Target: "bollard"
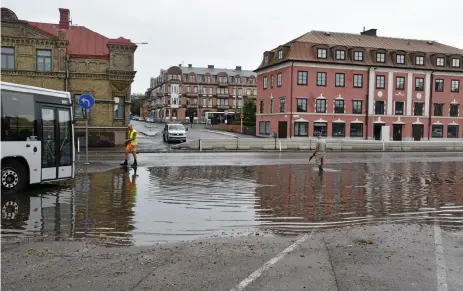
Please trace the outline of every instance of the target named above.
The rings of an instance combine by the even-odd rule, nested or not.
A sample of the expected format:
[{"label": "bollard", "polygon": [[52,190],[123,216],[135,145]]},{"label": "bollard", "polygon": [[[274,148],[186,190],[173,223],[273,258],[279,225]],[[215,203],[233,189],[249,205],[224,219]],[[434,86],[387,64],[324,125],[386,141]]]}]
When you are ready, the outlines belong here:
[{"label": "bollard", "polygon": [[77,141],[77,152],[80,153],[80,138],[78,138]]},{"label": "bollard", "polygon": [[237,136],[236,138],[236,148],[237,152],[239,148],[239,140]]},{"label": "bollard", "polygon": [[201,139],[199,139],[199,150],[202,151],[201,144]]},{"label": "bollard", "polygon": [[281,144],[281,139],[279,142],[279,151],[281,152],[282,149]]}]

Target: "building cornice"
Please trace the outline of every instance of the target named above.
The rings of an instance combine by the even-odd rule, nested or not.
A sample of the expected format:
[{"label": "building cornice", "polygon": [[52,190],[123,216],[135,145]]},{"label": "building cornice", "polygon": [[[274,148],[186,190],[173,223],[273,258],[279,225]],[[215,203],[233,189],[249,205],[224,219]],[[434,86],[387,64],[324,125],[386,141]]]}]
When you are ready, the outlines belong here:
[{"label": "building cornice", "polygon": [[2,36],[2,40],[1,38],[2,45],[9,45],[7,44],[16,45],[31,45],[50,46],[65,47],[70,43],[66,40],[52,39],[53,38],[45,39],[41,39],[22,37]]}]

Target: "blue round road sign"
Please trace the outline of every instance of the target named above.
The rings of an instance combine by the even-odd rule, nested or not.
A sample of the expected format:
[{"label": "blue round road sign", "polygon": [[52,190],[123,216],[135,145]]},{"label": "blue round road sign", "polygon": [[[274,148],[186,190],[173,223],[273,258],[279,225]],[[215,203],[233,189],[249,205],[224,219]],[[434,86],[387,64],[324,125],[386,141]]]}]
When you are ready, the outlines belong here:
[{"label": "blue round road sign", "polygon": [[79,105],[84,109],[90,109],[94,106],[95,102],[94,98],[92,95],[88,94],[84,94],[79,97]]}]

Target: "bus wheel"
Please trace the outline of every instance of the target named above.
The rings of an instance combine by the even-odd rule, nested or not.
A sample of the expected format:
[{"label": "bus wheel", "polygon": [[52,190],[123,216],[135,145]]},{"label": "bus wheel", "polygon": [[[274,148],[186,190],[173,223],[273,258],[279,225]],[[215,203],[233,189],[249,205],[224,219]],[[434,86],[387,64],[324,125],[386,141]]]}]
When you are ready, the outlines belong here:
[{"label": "bus wheel", "polygon": [[23,165],[20,162],[12,160],[9,160],[2,162],[1,179],[2,186],[2,190],[6,193],[17,193],[22,191],[26,188],[27,184],[27,172]]}]

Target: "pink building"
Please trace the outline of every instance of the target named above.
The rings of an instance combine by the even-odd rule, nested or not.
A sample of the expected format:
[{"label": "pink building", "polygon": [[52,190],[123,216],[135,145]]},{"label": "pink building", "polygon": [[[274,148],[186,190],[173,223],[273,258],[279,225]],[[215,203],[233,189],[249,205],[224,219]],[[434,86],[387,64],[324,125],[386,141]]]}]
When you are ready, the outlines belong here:
[{"label": "pink building", "polygon": [[264,52],[262,63],[256,71],[258,84],[257,107],[257,135],[267,136],[275,132],[280,138],[313,136],[316,131],[329,138],[381,139],[382,125],[390,126],[390,140],[414,140],[446,138],[462,138],[463,116],[459,109],[463,99],[463,50],[432,41],[380,37],[376,36],[376,28],[357,34],[312,31],[273,50]]}]

